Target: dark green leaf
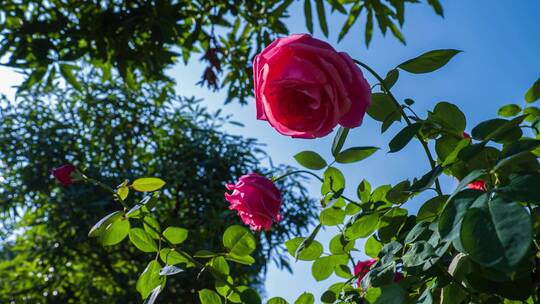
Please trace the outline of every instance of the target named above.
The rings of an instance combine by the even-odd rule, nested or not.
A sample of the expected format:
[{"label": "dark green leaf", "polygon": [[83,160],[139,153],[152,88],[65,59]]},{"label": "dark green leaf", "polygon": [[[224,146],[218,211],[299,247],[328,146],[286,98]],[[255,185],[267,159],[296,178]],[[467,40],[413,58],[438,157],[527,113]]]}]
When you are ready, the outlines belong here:
[{"label": "dark green leaf", "polygon": [[462,51],[450,49],[443,49],[441,50],[436,50],[427,52],[423,54],[418,57],[411,59],[399,65],[398,67],[408,72],[418,74],[423,73],[427,73],[432,72],[442,67],[447,63],[456,55]]},{"label": "dark green leaf", "polygon": [[304,13],[305,17],[306,25],[307,28],[310,33],[313,33],[313,22],[312,13],[311,0],[304,0]]},{"label": "dark green leaf", "polygon": [[434,248],[428,243],[424,241],[418,241],[420,242],[413,243],[411,247],[405,254],[402,258],[404,266],[408,267],[412,267],[419,266],[427,262],[431,258],[435,256]]},{"label": "dark green leaf", "polygon": [[325,160],[317,153],[312,151],[302,151],[294,156],[294,157],[299,164],[309,169],[315,170],[319,170],[322,169],[327,166],[327,164]]},{"label": "dark green leaf", "polygon": [[320,26],[323,33],[326,38],[328,35],[328,29],[326,17],[324,4],[322,0],[315,0],[316,4],[316,8],[318,16]]},{"label": "dark green leaf", "polygon": [[369,45],[371,41],[373,33],[373,10],[368,10],[368,12],[365,29],[365,41],[366,47],[369,47]]},{"label": "dark green leaf", "polygon": [[482,265],[488,267],[494,267],[499,270],[508,273],[512,272],[514,268],[522,259],[530,248],[532,241],[532,225],[530,216],[523,207],[516,203],[505,201],[499,198],[495,198],[488,204],[488,208],[470,208],[464,217],[460,234],[462,244],[465,250],[473,260]]},{"label": "dark green leaf", "polygon": [[390,90],[394,85],[397,81],[399,77],[399,70],[397,69],[391,69],[387,74],[384,80],[384,82],[386,89]]},{"label": "dark green leaf", "polygon": [[[392,100],[392,99],[389,95],[382,93],[372,93],[372,102],[367,110],[367,114],[374,119],[378,121],[383,122],[388,117],[394,117],[390,114],[397,112],[399,113],[399,109]],[[402,118],[399,116],[397,120],[398,121]]]},{"label": "dark green leaf", "polygon": [[443,207],[449,196],[447,194],[442,196],[438,196],[431,199],[425,202],[420,208],[417,215],[417,222],[426,221],[430,222],[436,219],[440,211]]},{"label": "dark green leaf", "polygon": [[60,72],[67,82],[74,87],[77,91],[82,91],[82,87],[80,83],[77,80],[72,71],[75,69],[78,69],[78,67],[66,64],[60,64]]},{"label": "dark green leaf", "polygon": [[409,125],[403,129],[390,141],[389,145],[390,151],[391,153],[400,151],[402,149],[411,141],[420,129],[421,128],[421,124],[417,123],[412,123],[414,124]]},{"label": "dark green leaf", "polygon": [[440,0],[428,0],[429,6],[430,4],[438,16],[444,17],[443,7],[442,6],[439,1]]},{"label": "dark green leaf", "polygon": [[443,170],[444,169],[440,166],[436,166],[434,169],[427,173],[418,180],[411,185],[410,190],[412,192],[420,192],[425,190],[432,186],[436,179],[442,174]]},{"label": "dark green leaf", "polygon": [[342,28],[338,36],[338,42],[342,40],[354,24],[358,18],[364,6],[359,3],[355,3],[351,9],[349,15]]},{"label": "dark green leaf", "polygon": [[360,161],[370,156],[378,150],[380,148],[374,147],[352,147],[354,148],[349,148],[339,153],[335,158],[337,163],[351,163]]},{"label": "dark green leaf", "polygon": [[448,201],[441,213],[438,226],[440,235],[443,240],[451,241],[459,236],[460,227],[464,216],[471,206],[479,206],[486,202],[488,198],[487,194],[483,194],[481,191],[466,189],[466,190],[459,192]]},{"label": "dark green leaf", "polygon": [[496,188],[495,191],[506,198],[513,201],[535,203],[540,205],[540,192],[538,188],[540,185],[540,173],[532,173],[530,174],[515,174],[510,176],[509,183],[505,186]]}]

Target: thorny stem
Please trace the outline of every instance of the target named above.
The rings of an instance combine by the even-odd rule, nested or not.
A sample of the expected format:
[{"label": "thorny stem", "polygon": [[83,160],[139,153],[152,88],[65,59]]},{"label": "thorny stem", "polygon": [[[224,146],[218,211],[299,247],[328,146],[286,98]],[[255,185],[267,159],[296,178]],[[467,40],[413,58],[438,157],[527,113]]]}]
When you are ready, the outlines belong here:
[{"label": "thorny stem", "polygon": [[[354,62],[364,68],[369,72],[379,81],[382,88],[389,96],[393,102],[398,108],[407,125],[412,125],[411,121],[404,111],[401,105],[393,95],[390,90],[386,85],[383,78],[379,75],[370,67],[366,64],[353,58]],[[432,155],[427,143],[421,136],[419,132],[417,132],[416,137],[420,142],[428,158],[432,170],[435,169],[436,163]],[[435,180],[435,186],[439,195],[443,195],[438,177]]]}]

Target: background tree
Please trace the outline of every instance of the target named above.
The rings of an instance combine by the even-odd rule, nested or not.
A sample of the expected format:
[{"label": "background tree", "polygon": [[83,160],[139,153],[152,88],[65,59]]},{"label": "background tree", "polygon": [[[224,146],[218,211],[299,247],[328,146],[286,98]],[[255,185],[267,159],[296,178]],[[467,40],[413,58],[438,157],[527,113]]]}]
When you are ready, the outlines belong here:
[{"label": "background tree", "polygon": [[[67,189],[60,189],[50,175],[51,168],[67,162],[82,164],[89,175],[98,177],[114,187],[116,181],[143,176],[167,176],[167,190],[156,202],[156,218],[161,224],[195,228],[184,246],[193,249],[219,250],[221,244],[220,235],[216,232],[237,221],[236,214],[227,210],[223,195],[225,182],[233,180],[244,172],[267,171],[258,165],[260,159],[266,157],[254,140],[226,134],[219,131],[221,125],[229,122],[228,118],[209,113],[194,99],[175,96],[169,89],[158,84],[144,85],[137,92],[86,81],[88,93],[83,94],[71,88],[54,90],[47,94],[27,94],[1,112],[0,143],[0,174],[5,179],[2,192],[3,226],[12,237],[2,247],[3,256],[9,257],[0,264],[2,302],[16,301],[78,303],[119,303],[138,302],[139,296],[135,288],[136,279],[145,267],[149,254],[141,254],[129,246],[121,245],[104,249],[87,236],[89,228],[106,213],[119,208],[118,202],[109,199],[110,195],[94,187],[75,185]],[[257,285],[264,277],[264,268],[277,242],[282,243],[310,223],[315,211],[298,180],[288,183],[283,212],[287,218],[279,229],[259,235],[265,245],[256,254],[257,264],[237,275]],[[210,284],[204,277],[192,280],[198,274],[186,272],[185,276],[173,277],[165,296],[176,301],[195,302],[190,292]],[[287,260],[274,254],[278,265],[288,267]],[[90,72],[87,81],[96,75]],[[273,168],[279,172],[287,168]]]}]

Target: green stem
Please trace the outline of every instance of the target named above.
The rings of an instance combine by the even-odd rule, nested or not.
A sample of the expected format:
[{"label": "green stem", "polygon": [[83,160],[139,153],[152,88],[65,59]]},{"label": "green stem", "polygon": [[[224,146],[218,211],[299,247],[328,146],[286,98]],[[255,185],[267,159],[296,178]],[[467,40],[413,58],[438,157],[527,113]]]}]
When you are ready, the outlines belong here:
[{"label": "green stem", "polygon": [[[398,108],[407,125],[412,125],[411,121],[404,111],[401,105],[394,96],[386,85],[383,78],[379,75],[370,67],[366,64],[360,61],[353,59],[354,62],[364,68],[368,71],[379,81],[382,88],[386,92],[393,102]],[[417,132],[416,137],[420,142],[428,158],[432,171],[435,167],[436,163],[430,151],[427,143],[421,136],[419,132]],[[436,188],[439,195],[443,195],[440,184],[438,178],[435,178],[435,184]]]},{"label": "green stem", "polygon": [[312,172],[305,170],[295,170],[297,171],[292,171],[284,174],[278,177],[272,179],[275,182],[291,175],[300,174],[305,173],[310,175],[316,178],[321,182],[324,182],[323,178]]}]

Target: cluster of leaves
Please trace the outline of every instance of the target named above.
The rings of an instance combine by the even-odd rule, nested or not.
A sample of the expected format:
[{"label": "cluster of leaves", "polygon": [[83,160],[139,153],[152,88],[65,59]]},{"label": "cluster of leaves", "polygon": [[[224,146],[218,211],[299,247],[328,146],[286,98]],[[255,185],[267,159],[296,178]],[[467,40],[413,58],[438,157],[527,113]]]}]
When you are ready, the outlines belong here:
[{"label": "cluster of leaves", "polygon": [[[186,63],[195,55],[207,64],[199,84],[215,89],[226,87],[228,91],[227,102],[237,98],[243,104],[252,94],[251,64],[253,56],[279,35],[289,34],[284,22],[288,15],[287,11],[294,0],[193,1],[189,0],[175,1],[63,1],[7,0],[2,2],[0,14],[0,58],[5,58],[4,65],[23,70],[27,78],[19,90],[25,90],[35,86],[50,88],[54,79],[60,76],[76,89],[81,90],[86,88],[78,75],[82,62],[89,63],[101,70],[102,81],[111,81],[114,74],[119,74],[129,87],[134,88],[138,86],[137,78],[146,82],[170,80],[164,71],[180,58]],[[366,29],[366,46],[371,39],[373,27],[373,15],[377,20],[383,34],[388,29],[403,42],[403,37],[396,23],[403,24],[405,3],[417,1],[407,0],[384,1],[376,0],[343,1],[339,0],[314,0],[322,32],[328,36],[325,6],[349,16],[338,38],[343,38],[364,9],[368,15]],[[312,0],[304,0],[308,31],[313,32],[312,9]],[[428,0],[438,14],[442,16],[442,8],[437,0]]]},{"label": "cluster of leaves", "polygon": [[[504,117],[485,121],[472,128],[472,137],[465,133],[466,119],[458,107],[448,102],[440,102],[422,119],[411,108],[415,101],[405,99],[403,105],[397,101],[390,90],[399,78],[400,70],[415,74],[431,72],[443,67],[459,50],[435,50],[400,64],[383,79],[363,63],[358,63],[369,69],[380,82],[381,92],[373,93],[373,104],[368,110],[369,116],[381,123],[381,132],[385,132],[393,123],[405,120],[406,126],[393,137],[388,148],[390,153],[398,152],[416,137],[424,147],[432,169],[421,177],[402,181],[394,185],[383,185],[373,189],[365,179],[357,187],[358,198],[350,199],[342,195],[346,183],[344,175],[315,152],[307,150],[294,156],[298,162],[310,170],[325,170],[322,178],[320,224],[308,237],[292,239],[286,243],[289,253],[298,259],[312,261],[312,273],[315,280],[324,280],[334,273],[346,281],[332,285],[320,298],[323,303],[469,303],[537,303],[540,282],[538,234],[540,193],[536,187],[540,182],[539,164],[540,148],[540,111],[532,104],[540,98],[540,79],[525,94],[526,107],[513,104],[502,106],[498,114]],[[354,147],[342,150],[348,130],[342,128],[337,132],[332,148],[333,164],[360,161],[376,151],[375,147]],[[355,277],[348,266],[354,266],[351,253],[356,251],[355,240],[366,237],[363,253],[378,260],[363,278],[359,289],[355,285]],[[323,245],[315,239],[321,226],[337,226],[340,232],[328,243],[329,253],[323,254]],[[426,191],[433,191],[437,194],[426,201],[414,216],[402,205]],[[437,180],[442,173],[459,179],[460,183],[450,194],[444,194]],[[468,189],[468,184],[482,181],[482,189]],[[436,158],[431,154],[428,142],[434,142]],[[395,272],[403,272],[404,278],[396,283]]]},{"label": "cluster of leaves", "polygon": [[[126,179],[133,180],[139,176],[166,176],[168,183],[153,211],[153,216],[163,225],[190,227],[191,237],[181,243],[186,250],[198,249],[215,250],[222,247],[222,240],[214,233],[240,221],[227,209],[223,196],[224,184],[249,171],[267,172],[258,163],[267,157],[255,140],[223,133],[219,127],[231,121],[226,116],[209,112],[195,99],[176,96],[166,83],[142,84],[140,90],[134,91],[115,82],[102,84],[96,72],[90,71],[83,79],[87,89],[81,92],[69,86],[64,89],[57,79],[50,93],[36,92],[21,94],[16,103],[2,102],[0,113],[0,171],[2,186],[0,190],[0,211],[2,238],[0,249],[0,302],[79,303],[132,303],[141,299],[136,290],[135,279],[148,263],[148,255],[125,243],[102,248],[97,241],[88,239],[87,230],[106,214],[119,209],[109,194],[93,185],[78,184],[60,189],[50,175],[50,169],[67,162],[78,164],[84,172],[111,186]],[[260,245],[253,254],[256,263],[246,269],[231,268],[237,279],[259,289],[267,263],[271,258],[281,267],[288,267],[287,257],[277,253],[284,251],[278,246],[295,234],[300,234],[311,221],[316,211],[306,207],[312,204],[300,179],[286,179],[279,185],[283,190],[285,222],[270,233],[258,236]],[[196,301],[197,295],[191,291],[207,287],[211,278],[204,276],[195,281],[189,272],[170,278],[160,297],[163,301],[181,300],[188,303]],[[275,167],[273,171],[289,171],[289,167]]]}]

